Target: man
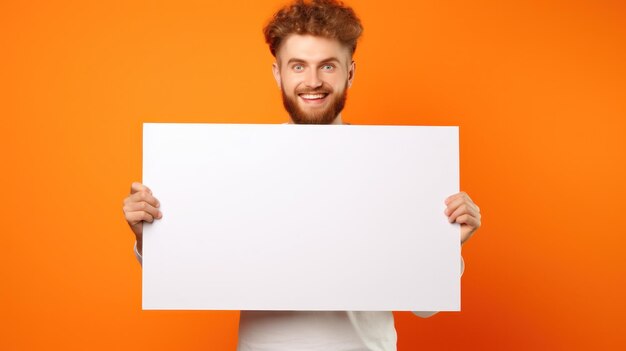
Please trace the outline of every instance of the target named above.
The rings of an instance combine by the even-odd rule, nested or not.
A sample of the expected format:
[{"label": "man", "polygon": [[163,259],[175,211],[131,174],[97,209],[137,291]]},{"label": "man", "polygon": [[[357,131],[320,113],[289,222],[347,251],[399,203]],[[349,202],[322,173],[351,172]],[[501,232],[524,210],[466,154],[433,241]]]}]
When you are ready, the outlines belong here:
[{"label": "man", "polygon": [[[265,38],[276,61],[272,66],[273,74],[282,93],[283,103],[292,123],[303,124],[342,124],[341,112],[345,104],[348,89],[352,84],[355,72],[355,63],[352,59],[358,38],[362,31],[362,26],[352,9],[335,0],[315,0],[308,2],[298,0],[277,12],[264,30]],[[396,334],[392,312],[354,312],[344,311],[322,312],[286,311],[241,311],[238,351],[269,350],[396,350]],[[131,193],[124,201],[125,216],[136,237],[136,255],[141,262],[143,223],[162,218],[158,201],[147,187],[139,183],[132,183]],[[467,194],[458,192],[445,200],[446,207],[445,214],[451,222],[461,225],[461,243],[465,242],[480,226],[480,211]],[[423,317],[430,316],[435,312],[414,312]]]}]

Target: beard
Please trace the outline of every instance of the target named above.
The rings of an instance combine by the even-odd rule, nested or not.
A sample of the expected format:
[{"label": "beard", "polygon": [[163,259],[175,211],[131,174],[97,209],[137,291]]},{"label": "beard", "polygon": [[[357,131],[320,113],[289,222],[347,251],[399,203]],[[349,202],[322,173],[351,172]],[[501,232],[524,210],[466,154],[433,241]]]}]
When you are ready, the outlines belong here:
[{"label": "beard", "polygon": [[[342,94],[332,95],[333,89],[324,82],[321,87],[310,90],[307,89],[295,90],[295,98],[287,95],[282,87],[281,88],[283,104],[288,113],[295,124],[331,124],[343,109],[347,98],[348,83],[347,80]],[[312,94],[323,93],[328,94],[325,98],[332,99],[324,109],[307,112],[300,108],[297,101],[298,94],[308,93]]]}]

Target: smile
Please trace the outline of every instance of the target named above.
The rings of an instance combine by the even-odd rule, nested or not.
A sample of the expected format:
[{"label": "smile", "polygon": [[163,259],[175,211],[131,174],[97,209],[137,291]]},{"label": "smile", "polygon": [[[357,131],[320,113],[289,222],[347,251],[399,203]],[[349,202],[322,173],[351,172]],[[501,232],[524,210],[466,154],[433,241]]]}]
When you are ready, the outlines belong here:
[{"label": "smile", "polygon": [[325,99],[329,94],[327,93],[317,93],[313,94],[309,93],[305,93],[303,94],[298,94],[299,97],[303,100],[308,103],[320,103],[324,101]]}]

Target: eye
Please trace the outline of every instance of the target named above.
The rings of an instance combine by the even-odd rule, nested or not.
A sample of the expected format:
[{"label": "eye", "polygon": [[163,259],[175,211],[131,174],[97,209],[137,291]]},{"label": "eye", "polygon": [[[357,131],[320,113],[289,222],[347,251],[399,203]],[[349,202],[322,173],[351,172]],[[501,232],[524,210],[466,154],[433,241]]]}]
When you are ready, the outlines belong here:
[{"label": "eye", "polygon": [[304,66],[300,64],[295,64],[297,65],[292,66],[292,69],[297,72],[300,72],[304,70]]},{"label": "eye", "polygon": [[322,70],[326,71],[330,71],[334,70],[335,66],[331,64],[326,64],[322,66]]}]

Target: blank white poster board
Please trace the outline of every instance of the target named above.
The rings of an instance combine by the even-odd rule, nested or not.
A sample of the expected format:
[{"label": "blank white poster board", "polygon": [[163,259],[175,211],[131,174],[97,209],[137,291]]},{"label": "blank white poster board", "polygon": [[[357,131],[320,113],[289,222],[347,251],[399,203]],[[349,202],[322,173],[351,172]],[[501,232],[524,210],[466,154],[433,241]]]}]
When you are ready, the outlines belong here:
[{"label": "blank white poster board", "polygon": [[393,310],[460,311],[460,227],[449,223],[444,213],[446,197],[459,191],[459,160],[458,127],[320,125],[180,124],[158,124],[146,123],[143,136],[143,181],[160,201],[163,219],[144,225],[143,246],[143,309],[274,310],[327,310],[378,311]]}]

